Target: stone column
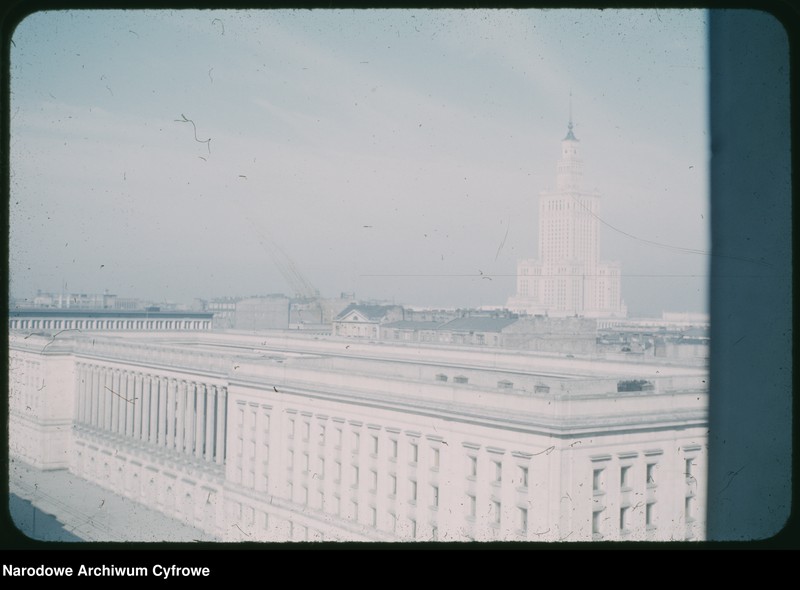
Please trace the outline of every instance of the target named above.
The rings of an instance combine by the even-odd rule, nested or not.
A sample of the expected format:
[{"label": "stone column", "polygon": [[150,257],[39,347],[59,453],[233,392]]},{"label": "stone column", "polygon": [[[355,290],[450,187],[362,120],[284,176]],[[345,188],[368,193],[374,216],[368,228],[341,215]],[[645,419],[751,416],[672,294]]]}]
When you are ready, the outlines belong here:
[{"label": "stone column", "polygon": [[195,419],[194,414],[195,410],[194,399],[194,382],[184,382],[184,386],[186,395],[184,433],[184,443],[183,447],[184,451],[187,455],[191,455],[193,450],[194,428]]},{"label": "stone column", "polygon": [[176,421],[175,446],[176,450],[180,452],[184,452],[184,444],[185,426],[187,409],[186,398],[187,390],[185,381],[177,381],[175,385],[177,401]]},{"label": "stone column", "polygon": [[216,403],[215,386],[209,385],[205,386],[206,392],[206,416],[205,439],[205,445],[204,454],[205,460],[210,462],[214,460],[214,438],[215,436],[214,423],[216,408]]},{"label": "stone column", "polygon": [[89,423],[92,427],[96,427],[98,422],[98,390],[99,380],[98,369],[96,365],[92,365],[90,369],[91,377],[90,402],[89,415]]},{"label": "stone column", "polygon": [[[76,389],[74,418],[74,422],[78,424],[82,422],[82,418],[84,405],[85,387],[85,366],[81,363],[76,363]],[[13,359],[10,357],[9,378],[13,373]]]},{"label": "stone column", "polygon": [[85,406],[85,365],[82,363],[76,363],[76,378],[77,382],[75,404],[75,422],[82,423],[83,419],[83,410]]},{"label": "stone column", "polygon": [[157,442],[159,446],[166,447],[167,445],[167,421],[168,423],[167,408],[168,404],[167,400],[168,380],[162,377],[155,377],[159,395],[159,406],[157,432]]},{"label": "stone column", "polygon": [[204,409],[205,397],[204,392],[205,386],[200,383],[195,383],[194,389],[195,409],[194,447],[194,454],[197,459],[202,458],[204,442],[204,434],[203,430],[204,424]]},{"label": "stone column", "polygon": [[185,421],[183,429],[183,452],[190,456],[194,448],[194,414],[195,410],[194,393],[194,383],[188,381],[183,384],[186,389],[186,410]]},{"label": "stone column", "polygon": [[116,423],[116,431],[123,436],[125,433],[127,410],[128,403],[126,400],[128,399],[127,384],[127,371],[122,370],[118,372],[118,407],[118,419]]},{"label": "stone column", "polygon": [[143,388],[146,398],[146,410],[145,414],[147,424],[143,424],[143,431],[146,427],[147,434],[144,438],[152,444],[157,444],[159,401],[158,383],[156,378],[146,374],[143,378]]},{"label": "stone column", "polygon": [[81,412],[81,423],[86,424],[90,423],[91,409],[91,401],[93,382],[92,377],[93,377],[91,365],[85,364],[83,365],[84,385],[84,389],[83,404]]},{"label": "stone column", "polygon": [[103,393],[104,406],[103,425],[103,430],[107,431],[111,431],[112,418],[113,398],[117,397],[113,393],[114,389],[114,385],[113,381],[114,377],[113,370],[106,368],[104,370],[105,375]]},{"label": "stone column", "polygon": [[119,410],[119,406],[122,400],[121,399],[120,384],[121,382],[119,370],[115,369],[111,372],[110,400],[111,414],[109,428],[110,432],[118,433]]},{"label": "stone column", "polygon": [[103,396],[105,379],[103,369],[99,366],[95,365],[94,369],[93,388],[93,426],[96,428],[102,428],[104,413],[104,409]]},{"label": "stone column", "polygon": [[136,377],[134,373],[128,371],[126,389],[128,402],[126,404],[126,419],[125,432],[127,436],[134,437],[134,423],[139,421],[135,420],[140,401],[138,398],[136,388]]},{"label": "stone column", "polygon": [[116,430],[119,434],[124,435],[127,421],[128,401],[129,396],[127,390],[127,371],[122,370],[117,374],[119,375],[118,380],[119,382],[118,387],[119,399],[118,404],[119,408],[118,413],[118,419],[116,423]]},{"label": "stone column", "polygon": [[132,437],[138,440],[142,440],[142,420],[144,408],[143,404],[142,379],[142,375],[139,373],[133,373],[133,380],[133,414]]},{"label": "stone column", "polygon": [[218,387],[216,425],[216,442],[215,457],[217,465],[222,465],[224,461],[225,455],[226,418],[227,396],[226,387]]},{"label": "stone column", "polygon": [[167,391],[166,441],[167,448],[171,449],[175,449],[176,408],[177,403],[176,398],[176,394],[177,384],[174,378],[166,379],[165,380]]}]

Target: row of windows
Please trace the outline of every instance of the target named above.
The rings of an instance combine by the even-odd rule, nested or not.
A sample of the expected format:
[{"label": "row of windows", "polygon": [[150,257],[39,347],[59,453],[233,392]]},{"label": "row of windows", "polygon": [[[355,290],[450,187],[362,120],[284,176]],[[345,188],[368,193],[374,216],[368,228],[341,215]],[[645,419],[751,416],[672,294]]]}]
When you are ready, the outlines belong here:
[{"label": "row of windows", "polygon": [[[438,471],[442,462],[441,450],[435,440],[426,445],[415,435],[404,442],[391,430],[386,437],[376,431],[368,432],[350,429],[342,422],[312,424],[312,416],[289,413],[286,418],[285,434],[290,440],[284,465],[289,471],[283,490],[290,500],[335,514],[344,518],[358,519],[363,524],[371,523],[370,510],[365,507],[360,515],[351,509],[344,515],[339,513],[349,502],[339,506],[343,491],[339,486],[346,481],[348,489],[377,494],[379,489],[389,498],[398,500],[412,506],[423,500],[428,510],[440,510],[440,484],[436,479],[425,481],[412,470],[402,480],[391,466],[402,455],[411,466],[416,466],[422,458],[430,471]],[[254,485],[256,464],[256,422],[260,419],[264,445],[262,484],[267,489],[270,417],[263,406],[259,419],[258,410],[242,408],[238,414],[239,441],[244,442],[245,431],[249,430],[247,445],[248,456],[239,455],[238,480],[250,487]],[[479,470],[490,468],[489,485],[500,486],[506,477],[521,491],[526,489],[529,483],[529,467],[521,464],[506,466],[500,457],[492,458],[485,464],[479,461],[479,453],[469,451],[464,455],[466,459],[465,476],[468,480],[476,480]],[[358,464],[362,449],[374,458],[385,453],[389,463],[374,462]],[[320,481],[330,477],[335,487],[313,484],[310,479],[293,480],[298,471]],[[337,451],[315,452],[309,445],[318,437],[321,445],[334,443]],[[376,499],[374,494],[371,499],[357,498],[373,505]],[[385,515],[380,528],[386,528],[389,517]],[[385,506],[387,513],[394,510],[394,502]],[[519,516],[520,523],[527,518],[527,511],[524,516]],[[251,471],[242,475],[242,467]],[[406,445],[403,454],[400,445]],[[490,494],[499,494],[499,489]]]},{"label": "row of windows", "polygon": [[165,329],[184,330],[191,329],[196,330],[209,328],[211,322],[207,320],[97,320],[69,320],[9,319],[9,329],[140,329]]},{"label": "row of windows", "polygon": [[[606,480],[606,473],[608,469],[603,467],[593,469],[592,488],[594,493],[599,494],[604,492]],[[630,490],[632,486],[631,474],[633,465],[621,465],[619,469],[619,475],[620,489],[623,491]],[[652,487],[656,485],[656,479],[657,461],[646,463],[645,472],[645,482],[647,487]],[[687,460],[687,474],[690,474],[690,462],[694,460]]]},{"label": "row of windows", "polygon": [[[606,514],[607,510],[604,508],[592,512],[592,534],[595,539],[602,538],[606,531],[606,522],[609,518]],[[623,537],[632,531],[632,512],[636,507],[627,505],[619,507],[619,513],[618,524],[619,532]],[[644,513],[646,530],[653,530],[656,526],[656,510],[657,502],[654,500],[646,502]],[[687,497],[687,513],[689,510],[689,502]]]}]

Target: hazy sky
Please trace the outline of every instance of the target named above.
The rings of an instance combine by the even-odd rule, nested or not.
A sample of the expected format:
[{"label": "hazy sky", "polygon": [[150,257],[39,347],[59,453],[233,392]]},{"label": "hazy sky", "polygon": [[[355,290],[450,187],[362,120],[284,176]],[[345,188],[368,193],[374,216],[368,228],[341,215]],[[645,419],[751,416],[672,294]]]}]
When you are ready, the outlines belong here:
[{"label": "hazy sky", "polygon": [[601,192],[601,257],[622,262],[623,297],[633,315],[706,308],[708,256],[682,249],[708,251],[708,177],[706,13],[702,11],[432,10],[304,11],[132,11],[46,11],[29,16],[16,29],[11,50],[11,295],[28,298],[38,289],[71,292],[109,292],[163,301],[293,291],[274,261],[279,248],[325,297],[353,290],[359,298],[393,298],[399,303],[456,307],[502,304],[514,293],[517,259],[537,256],[538,192],[553,186],[572,93],[574,129],[583,149],[585,188]]}]

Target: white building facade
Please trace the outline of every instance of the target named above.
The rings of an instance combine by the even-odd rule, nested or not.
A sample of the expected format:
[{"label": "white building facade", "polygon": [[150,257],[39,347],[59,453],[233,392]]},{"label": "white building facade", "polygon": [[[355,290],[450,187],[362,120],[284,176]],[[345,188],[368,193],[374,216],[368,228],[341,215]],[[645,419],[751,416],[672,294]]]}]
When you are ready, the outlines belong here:
[{"label": "white building facade", "polygon": [[561,156],[557,165],[556,189],[540,193],[539,201],[539,258],[519,260],[517,275],[517,294],[508,300],[507,307],[513,311],[534,315],[602,317],[625,317],[626,309],[621,297],[620,263],[601,261],[599,242],[599,220],[600,194],[582,190],[583,163],[581,158],[579,142],[574,135],[570,119],[567,136],[561,141]]},{"label": "white building facade", "polygon": [[204,333],[164,334],[63,334],[56,338],[10,333],[10,455],[40,469],[66,469],[121,496],[142,503],[227,541],[492,541],[684,540],[704,538],[707,404],[706,370],[667,364],[613,362],[451,346],[394,345],[278,334],[254,336]]}]

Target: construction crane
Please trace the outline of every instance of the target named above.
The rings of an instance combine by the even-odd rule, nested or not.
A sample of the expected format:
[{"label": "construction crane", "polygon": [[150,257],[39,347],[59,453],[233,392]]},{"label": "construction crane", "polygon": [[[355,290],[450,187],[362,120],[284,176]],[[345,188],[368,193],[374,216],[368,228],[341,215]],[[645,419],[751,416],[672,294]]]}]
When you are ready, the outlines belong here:
[{"label": "construction crane", "polygon": [[319,299],[319,292],[306,278],[299,270],[289,255],[276,243],[271,239],[267,239],[270,252],[270,256],[281,274],[294,292],[295,297],[301,299],[309,299],[314,300]]}]

